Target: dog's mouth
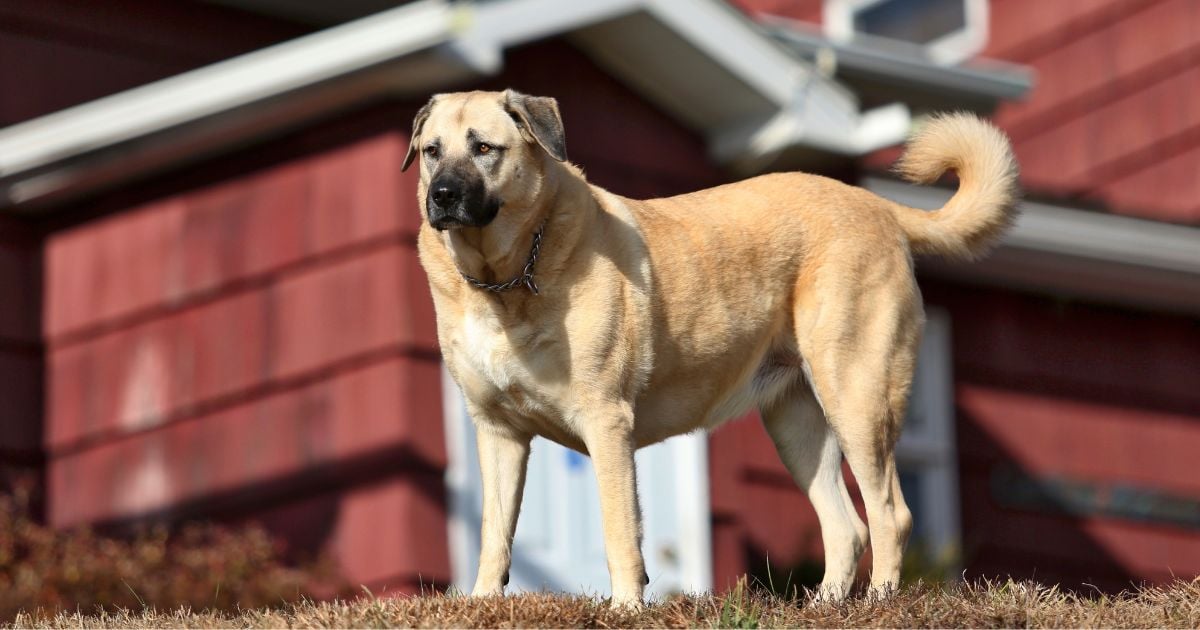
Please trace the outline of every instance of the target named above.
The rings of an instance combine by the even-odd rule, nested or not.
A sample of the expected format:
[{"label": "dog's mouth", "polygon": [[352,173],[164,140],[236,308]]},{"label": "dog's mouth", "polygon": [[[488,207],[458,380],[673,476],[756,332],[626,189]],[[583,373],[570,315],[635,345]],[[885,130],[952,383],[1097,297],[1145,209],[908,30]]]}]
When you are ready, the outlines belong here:
[{"label": "dog's mouth", "polygon": [[441,216],[439,217],[430,219],[430,224],[435,230],[442,231],[458,229],[463,227],[467,227],[467,224],[459,218],[452,216]]},{"label": "dog's mouth", "polygon": [[453,230],[470,227],[477,228],[485,227],[495,219],[503,202],[499,200],[491,200],[487,202],[470,207],[465,204],[458,204],[446,209],[435,207],[430,208],[429,219],[431,227],[439,231]]}]

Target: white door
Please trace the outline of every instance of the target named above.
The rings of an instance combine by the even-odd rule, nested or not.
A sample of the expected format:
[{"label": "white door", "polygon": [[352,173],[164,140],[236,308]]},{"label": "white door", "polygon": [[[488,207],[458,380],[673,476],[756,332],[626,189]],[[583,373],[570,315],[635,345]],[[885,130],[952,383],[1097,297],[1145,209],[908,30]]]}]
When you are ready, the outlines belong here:
[{"label": "white door", "polygon": [[[610,588],[605,555],[597,487],[590,458],[540,438],[534,438],[522,507],[515,536],[508,592],[544,590],[607,596]],[[711,588],[711,544],[706,435],[697,434],[679,437],[639,451],[636,460],[644,533],[643,548],[650,584],[646,593],[652,598],[674,593],[707,591]],[[455,587],[469,593],[477,572],[481,515],[481,481],[476,452],[474,429],[454,380],[444,372],[443,383],[446,432],[450,465],[447,472],[451,561]]]},{"label": "white door", "polygon": [[914,516],[914,528],[909,549],[925,551],[933,562],[945,562],[948,578],[955,578],[958,573],[955,557],[960,549],[959,501],[951,343],[951,323],[949,313],[941,308],[927,307],[926,324],[918,358],[905,425],[896,450],[897,463],[903,494]]}]

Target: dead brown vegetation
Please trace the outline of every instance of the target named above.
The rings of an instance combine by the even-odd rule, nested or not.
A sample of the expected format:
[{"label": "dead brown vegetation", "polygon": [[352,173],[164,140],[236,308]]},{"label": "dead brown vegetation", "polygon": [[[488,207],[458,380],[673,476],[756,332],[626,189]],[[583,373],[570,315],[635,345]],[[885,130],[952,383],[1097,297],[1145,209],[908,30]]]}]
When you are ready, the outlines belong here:
[{"label": "dead brown vegetation", "polygon": [[236,628],[421,627],[649,628],[718,627],[1035,627],[1200,628],[1200,581],[1181,581],[1169,586],[1142,589],[1115,596],[1073,594],[1031,582],[990,582],[943,585],[911,584],[883,601],[859,596],[840,604],[823,604],[777,596],[743,586],[724,596],[677,596],[637,612],[611,609],[605,601],[586,597],[542,594],[476,599],[438,594],[418,597],[380,598],[366,596],[350,601],[292,603],[281,608],[248,610],[238,613],[204,612],[187,609],[122,611],[97,614],[67,613],[45,616],[27,613],[17,618],[16,626],[44,628],[171,628],[194,627]]}]

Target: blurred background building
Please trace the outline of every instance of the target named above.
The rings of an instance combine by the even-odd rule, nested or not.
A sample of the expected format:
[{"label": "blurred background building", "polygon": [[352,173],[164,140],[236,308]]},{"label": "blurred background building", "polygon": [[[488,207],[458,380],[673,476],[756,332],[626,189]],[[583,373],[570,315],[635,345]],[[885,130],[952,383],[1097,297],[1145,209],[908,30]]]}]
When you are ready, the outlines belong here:
[{"label": "blurred background building", "polygon": [[[441,367],[427,286],[415,255],[415,172],[399,172],[415,109],[436,91],[513,88],[559,98],[571,156],[595,182],[627,197],[670,195],[768,171],[800,168],[828,174],[915,206],[938,207],[953,188],[902,184],[886,172],[904,135],[930,111],[963,108],[990,115],[1011,136],[1022,170],[1024,216],[994,257],[972,265],[917,264],[930,318],[901,455],[906,495],[916,515],[915,549],[936,572],[1025,577],[1112,589],[1200,572],[1200,2],[1179,0],[654,0],[424,2],[264,0],[0,1],[0,480],[37,485],[43,517],[56,528],[90,524],[117,531],[140,521],[262,521],[298,554],[329,551],[348,580],[379,590],[415,591],[425,584],[471,583],[478,524],[478,485],[469,420]],[[800,570],[795,579],[819,578],[820,530],[756,420],[731,423],[712,436],[681,437],[638,455],[653,592],[727,586],[743,572]],[[516,543],[515,587],[607,590],[594,485],[587,459],[538,440]]]}]

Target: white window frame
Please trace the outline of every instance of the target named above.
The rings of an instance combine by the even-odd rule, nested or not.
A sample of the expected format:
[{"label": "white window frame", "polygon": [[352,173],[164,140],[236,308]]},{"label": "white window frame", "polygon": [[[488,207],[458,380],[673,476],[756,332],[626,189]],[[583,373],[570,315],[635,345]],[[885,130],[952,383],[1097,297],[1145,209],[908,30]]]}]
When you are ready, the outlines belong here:
[{"label": "white window frame", "polygon": [[[900,472],[917,475],[921,489],[919,497],[906,497],[915,519],[919,521],[934,554],[950,554],[953,559],[961,549],[959,485],[956,440],[950,316],[946,310],[932,306],[927,309],[925,330],[920,348],[909,404],[910,417],[921,417],[922,423],[907,423],[895,451]],[[951,566],[947,571],[956,574],[958,566]]]},{"label": "white window frame", "polygon": [[[981,52],[987,43],[989,31],[989,11],[988,0],[961,0],[964,4],[964,27],[926,44],[904,42],[923,52],[932,62],[940,65],[954,65],[962,62]],[[855,32],[854,26],[857,13],[883,3],[897,0],[825,0],[823,7],[823,28],[827,36],[835,42],[846,43],[862,38],[885,39],[874,35]]]}]

